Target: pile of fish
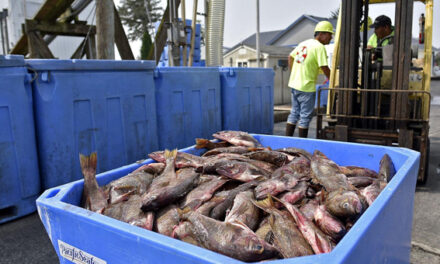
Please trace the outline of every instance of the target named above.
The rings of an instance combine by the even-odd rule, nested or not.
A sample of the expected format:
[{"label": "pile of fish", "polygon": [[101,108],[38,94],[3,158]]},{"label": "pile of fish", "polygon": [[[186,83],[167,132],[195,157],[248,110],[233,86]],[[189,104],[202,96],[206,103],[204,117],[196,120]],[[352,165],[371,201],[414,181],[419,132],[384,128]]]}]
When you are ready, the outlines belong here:
[{"label": "pile of fish", "polygon": [[355,166],[339,166],[318,150],[311,154],[302,149],[291,147],[273,150],[263,146],[253,137],[247,133],[239,131],[221,131],[212,135],[216,140],[196,139],[196,148],[208,150],[201,156],[169,150],[150,153],[149,157],[158,162],[144,165],[133,172],[104,186],[98,186],[95,175],[97,162],[96,152],[88,156],[79,155],[84,179],[83,203],[86,209],[214,251],[246,262],[310,255],[330,252],[363,213],[373,202],[396,172],[388,154],[381,159],[379,172]]}]

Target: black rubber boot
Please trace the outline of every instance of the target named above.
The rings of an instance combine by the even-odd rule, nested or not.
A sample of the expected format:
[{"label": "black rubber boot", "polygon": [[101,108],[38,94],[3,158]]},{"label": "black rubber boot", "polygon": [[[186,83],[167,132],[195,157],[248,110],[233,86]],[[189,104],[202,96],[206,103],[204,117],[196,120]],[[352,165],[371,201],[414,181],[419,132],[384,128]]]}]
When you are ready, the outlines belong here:
[{"label": "black rubber boot", "polygon": [[299,127],[299,137],[303,138],[307,138],[308,136],[308,128],[303,128]]},{"label": "black rubber boot", "polygon": [[296,125],[295,124],[287,123],[286,126],[286,136],[293,136]]}]

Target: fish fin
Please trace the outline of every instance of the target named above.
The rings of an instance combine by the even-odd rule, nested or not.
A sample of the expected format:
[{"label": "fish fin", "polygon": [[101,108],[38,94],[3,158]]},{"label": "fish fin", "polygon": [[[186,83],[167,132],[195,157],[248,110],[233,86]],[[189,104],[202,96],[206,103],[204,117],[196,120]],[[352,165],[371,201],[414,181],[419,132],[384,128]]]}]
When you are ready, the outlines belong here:
[{"label": "fish fin", "polygon": [[176,209],[180,219],[185,218],[184,216],[191,211],[192,211],[190,207],[188,206],[184,207],[183,209],[177,208]]},{"label": "fish fin", "polygon": [[208,146],[211,142],[207,139],[200,138],[196,138],[196,144],[195,148],[198,149],[207,148]]},{"label": "fish fin", "polygon": [[259,208],[265,211],[270,213],[270,210],[271,212],[273,207],[274,209],[274,202],[270,194],[269,194],[266,199],[258,201],[255,200],[251,200],[252,203]]},{"label": "fish fin", "polygon": [[246,230],[249,230],[253,232],[248,226],[241,221],[237,219],[233,219],[235,220],[229,222],[225,222],[226,225],[228,225],[228,224],[236,226]]},{"label": "fish fin", "polygon": [[175,149],[171,151],[170,151],[166,149],[165,152],[164,157],[165,155],[165,159],[171,158],[175,158],[177,155],[177,149]]},{"label": "fish fin", "polygon": [[319,252],[315,252],[316,254],[325,253],[325,251],[324,251],[322,243],[318,236],[316,232],[315,233],[315,239],[316,245],[318,249]]},{"label": "fish fin", "polygon": [[324,189],[323,188],[320,192],[320,194],[318,198],[318,200],[319,204],[323,204],[326,200],[328,196],[328,192]]},{"label": "fish fin", "polygon": [[259,176],[252,180],[255,181],[259,182],[262,181],[267,180],[267,177],[262,175]]},{"label": "fish fin", "polygon": [[82,172],[84,175],[85,177],[86,172],[90,173],[91,172],[96,173],[97,161],[97,154],[95,151],[88,156],[82,155],[84,154],[79,154],[80,160],[80,164]]}]

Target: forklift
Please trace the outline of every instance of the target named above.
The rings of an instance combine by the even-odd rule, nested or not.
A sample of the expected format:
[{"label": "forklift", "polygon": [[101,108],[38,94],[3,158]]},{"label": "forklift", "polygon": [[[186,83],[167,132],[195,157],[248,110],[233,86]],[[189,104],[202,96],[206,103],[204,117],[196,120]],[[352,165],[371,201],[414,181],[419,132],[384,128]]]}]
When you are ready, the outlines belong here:
[{"label": "forklift", "polygon": [[[329,95],[326,109],[317,111],[317,133],[316,138],[323,139],[402,147],[413,149],[421,153],[418,183],[425,183],[428,176],[430,144],[429,140],[430,88],[432,52],[432,36],[433,0],[424,0],[418,1],[425,4],[425,14],[419,18],[422,23],[418,45],[412,45],[413,0],[342,0],[335,37],[335,45],[332,60],[329,88],[321,88],[318,92],[318,105],[323,90],[328,90]],[[384,46],[379,45],[374,49],[367,48],[369,13],[370,4],[395,3],[395,15],[394,36],[388,36],[391,44]]]}]

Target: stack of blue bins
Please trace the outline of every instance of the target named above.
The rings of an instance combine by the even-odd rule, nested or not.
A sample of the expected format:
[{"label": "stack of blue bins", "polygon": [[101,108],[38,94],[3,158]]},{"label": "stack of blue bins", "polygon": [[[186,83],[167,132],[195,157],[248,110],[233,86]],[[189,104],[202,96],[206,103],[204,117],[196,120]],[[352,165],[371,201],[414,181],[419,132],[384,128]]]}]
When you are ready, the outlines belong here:
[{"label": "stack of blue bins", "polygon": [[32,104],[31,78],[27,71],[23,56],[15,55],[8,55],[6,56],[0,56],[0,223],[6,222],[31,213],[36,210],[36,206],[35,201],[40,193],[40,182],[34,126],[34,120]]},{"label": "stack of blue bins", "polygon": [[[195,40],[193,58],[193,66],[205,66],[203,61],[201,59],[201,26],[200,24],[196,24]],[[160,58],[158,65],[158,67],[168,67],[169,65],[168,52],[168,48],[169,47],[165,46]],[[189,57],[190,49],[191,37],[192,27],[191,29],[192,20],[191,20],[186,19],[186,23],[187,29],[186,27],[187,41],[188,44],[187,49],[187,54]],[[183,66],[183,60],[182,56],[183,52],[181,46],[180,51],[181,56],[180,59],[180,65],[176,65],[179,66]]]},{"label": "stack of blue bins", "polygon": [[157,117],[159,144],[160,149],[171,148],[181,148],[195,144],[195,138],[212,138],[212,134],[222,129],[221,95],[221,91],[218,68],[202,67],[160,67],[156,68],[154,77],[156,94]]},{"label": "stack of blue bins", "polygon": [[27,60],[27,66],[35,72],[33,86],[35,119],[38,141],[38,153],[43,190],[82,178],[79,160],[79,153],[87,155],[97,150],[98,161],[97,172],[104,172],[146,158],[149,152],[158,150],[158,143],[155,95],[153,75],[154,61],[116,61],[94,60]]},{"label": "stack of blue bins", "polygon": [[251,133],[268,134],[272,134],[274,125],[274,95],[274,70],[267,68],[233,68],[225,67],[220,69],[220,77],[222,97],[222,130],[239,130]]}]

